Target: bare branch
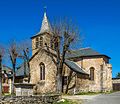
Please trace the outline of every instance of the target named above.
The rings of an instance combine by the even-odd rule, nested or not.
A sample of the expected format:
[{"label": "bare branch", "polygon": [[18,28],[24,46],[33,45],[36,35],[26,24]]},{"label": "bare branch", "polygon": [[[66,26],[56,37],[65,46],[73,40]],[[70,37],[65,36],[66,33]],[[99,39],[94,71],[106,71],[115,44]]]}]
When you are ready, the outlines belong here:
[{"label": "bare branch", "polygon": [[1,44],[0,46],[0,55],[3,56],[5,52],[4,48]]},{"label": "bare branch", "polygon": [[80,33],[77,27],[77,26],[74,25],[70,19],[70,21],[67,19],[63,19],[61,22],[61,20],[57,22],[52,25],[52,34],[53,32],[52,40],[51,40],[54,44],[57,57],[57,87],[58,87],[57,89],[59,93],[61,93],[63,85],[62,86],[62,82],[61,78],[62,80],[63,67],[65,59],[66,52],[67,53],[73,46],[74,45],[73,42],[77,40],[75,39],[79,37],[76,36],[79,35],[80,37]]}]

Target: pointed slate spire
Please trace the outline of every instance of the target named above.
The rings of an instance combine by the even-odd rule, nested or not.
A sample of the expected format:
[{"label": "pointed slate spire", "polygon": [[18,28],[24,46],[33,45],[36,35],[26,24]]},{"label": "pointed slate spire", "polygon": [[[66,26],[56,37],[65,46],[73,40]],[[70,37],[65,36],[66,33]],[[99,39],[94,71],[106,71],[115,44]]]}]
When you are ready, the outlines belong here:
[{"label": "pointed slate spire", "polygon": [[49,32],[50,34],[51,30],[51,27],[46,14],[46,10],[44,13],[44,15],[41,27],[40,32],[40,33]]},{"label": "pointed slate spire", "polygon": [[52,31],[50,30],[52,30],[49,22],[46,14],[46,7],[45,9],[44,16],[42,22],[41,28],[39,32],[35,35],[31,37],[31,39],[37,36],[46,32],[49,32],[47,33],[52,34]]}]

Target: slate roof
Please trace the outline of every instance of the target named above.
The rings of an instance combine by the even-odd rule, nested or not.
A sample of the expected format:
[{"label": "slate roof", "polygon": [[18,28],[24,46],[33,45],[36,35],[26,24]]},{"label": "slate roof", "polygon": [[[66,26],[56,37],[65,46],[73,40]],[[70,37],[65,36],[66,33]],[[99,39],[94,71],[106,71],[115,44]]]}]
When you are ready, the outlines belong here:
[{"label": "slate roof", "polygon": [[[83,57],[90,56],[104,56],[109,58],[111,58],[103,54],[101,54],[91,48],[82,48],[82,49],[71,51],[71,53],[67,53],[65,58],[66,60],[65,59],[65,64],[72,70],[78,73],[87,74],[84,70],[85,69],[79,68],[81,67],[74,62],[69,60],[71,58]],[[39,51],[37,52],[36,53],[34,56],[37,54],[38,54]],[[33,56],[32,57],[30,60],[32,60]]]},{"label": "slate roof", "polygon": [[[89,74],[87,73],[75,63],[73,61],[65,60],[65,63],[69,68],[75,72],[82,74]],[[25,76],[24,71],[24,64],[22,64],[18,69],[17,67],[16,76],[17,77],[23,76],[24,77]],[[26,75],[30,74],[29,73],[29,71],[26,63]]]},{"label": "slate roof", "polygon": [[40,32],[41,33],[47,32],[51,32],[51,27],[47,17],[46,12],[44,12],[44,15],[41,27]]},{"label": "slate roof", "polygon": [[10,77],[12,73],[12,69],[9,67],[5,65],[3,65],[2,68],[2,73],[7,74],[8,77]]},{"label": "slate roof", "polygon": [[79,67],[75,62],[69,60],[65,60],[65,64],[72,70],[75,72],[82,74],[84,74],[88,75],[88,73],[86,73],[81,67],[80,69],[80,65]]},{"label": "slate roof", "polygon": [[24,67],[24,63],[19,66],[21,67],[18,67],[15,73],[16,77],[23,76],[25,76],[25,72],[28,77],[29,71],[27,64],[26,62],[26,70],[24,70],[25,68]]},{"label": "slate roof", "polygon": [[71,52],[66,54],[66,58],[73,58],[80,57],[93,56],[105,56],[109,58],[111,58],[106,55],[100,53],[96,51],[91,48],[80,48],[82,49],[71,51]]},{"label": "slate roof", "polygon": [[9,67],[5,65],[2,66],[2,71],[6,71],[6,73],[12,72],[12,69]]},{"label": "slate roof", "polygon": [[46,12],[44,12],[44,16],[42,22],[41,28],[39,32],[35,35],[31,37],[31,39],[37,36],[42,35],[45,33],[46,33],[50,34],[51,32],[51,26],[47,17]]}]

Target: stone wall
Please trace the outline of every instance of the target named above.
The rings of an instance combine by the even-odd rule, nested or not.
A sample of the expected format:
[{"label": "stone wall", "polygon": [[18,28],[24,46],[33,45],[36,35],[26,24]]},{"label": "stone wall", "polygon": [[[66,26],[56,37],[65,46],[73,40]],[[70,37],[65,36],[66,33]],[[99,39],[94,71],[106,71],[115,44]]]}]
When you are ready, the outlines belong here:
[{"label": "stone wall", "polygon": [[[30,83],[35,84],[37,85],[34,87],[34,92],[37,93],[48,93],[55,92],[56,86],[55,87],[56,75],[56,66],[52,60],[52,59],[49,55],[48,53],[43,50],[41,50],[30,62],[30,69],[31,79]],[[40,64],[42,61],[45,65],[45,80],[40,80]]]},{"label": "stone wall", "polygon": [[42,95],[40,96],[29,96],[31,97],[26,96],[22,97],[23,96],[15,97],[4,97],[0,98],[0,104],[57,104],[55,103],[61,99],[61,96],[59,95]]},{"label": "stone wall", "polygon": [[[99,66],[103,64],[103,58],[99,58],[95,57],[96,58],[92,57],[87,57],[82,60],[82,61],[81,67],[82,65],[82,67],[86,72],[90,74],[90,69],[92,66],[95,70],[94,71],[94,80],[90,81],[92,80],[86,81],[88,80],[81,79],[81,84],[88,84],[89,86],[86,85],[87,88],[83,87],[87,90],[82,90],[84,91],[99,92],[101,90],[100,85],[101,78],[100,80],[101,66]],[[81,63],[80,61],[76,63],[79,63],[77,64]]]},{"label": "stone wall", "polygon": [[36,48],[36,38],[33,38],[32,41],[32,55],[33,55],[39,50],[37,49]]},{"label": "stone wall", "polygon": [[51,37],[50,39],[51,35],[47,33],[44,33],[44,34],[36,37],[32,39],[32,55],[33,55],[37,52],[39,48],[36,48],[36,38],[40,39],[41,36],[43,39],[43,46],[44,48],[46,43],[48,47],[49,46],[50,46],[51,39],[50,41]]},{"label": "stone wall", "polygon": [[[81,91],[84,92],[89,92],[87,91],[93,92],[110,91],[112,90],[112,67],[109,63],[108,65],[108,58],[106,57],[100,56],[102,57],[96,56],[97,57],[92,56],[94,57],[85,57],[81,59],[77,58],[74,60],[73,61],[82,68],[83,68],[86,73],[90,74],[90,68],[94,68],[94,80],[90,80],[90,76],[88,76],[88,78],[81,77],[81,78],[78,77],[73,79],[71,84],[70,85],[70,86],[74,84],[75,83],[76,85],[72,90],[73,93],[73,90],[77,92]],[[35,93],[48,93],[55,92],[56,90],[56,66],[53,61],[51,57],[50,58],[50,54],[45,51],[41,49],[40,51],[30,62],[31,83],[36,85],[34,89]],[[44,62],[45,66],[45,80],[40,80],[40,68],[39,64],[42,62]],[[64,76],[68,76],[69,74],[70,69],[69,68],[65,66]],[[55,58],[54,55],[53,57]]]},{"label": "stone wall", "polygon": [[112,81],[113,84],[120,83],[120,78],[113,78]]},{"label": "stone wall", "polygon": [[120,91],[120,78],[113,78],[112,80],[113,86],[113,90],[116,91]]},{"label": "stone wall", "polygon": [[89,78],[88,77],[90,76],[82,75],[77,74],[77,78],[76,85],[77,83],[76,88],[76,93],[83,92],[88,92],[89,90]]},{"label": "stone wall", "polygon": [[[81,87],[79,88],[84,90],[83,91],[97,92],[104,91],[102,90],[108,91],[112,90],[112,66],[106,62],[108,62],[108,60],[104,57],[86,57],[84,58],[83,59],[83,60],[76,62],[77,64],[81,65],[81,66],[86,72],[90,74],[90,69],[92,66],[95,70],[94,71],[94,80],[84,79],[78,79],[81,81],[78,81],[82,84],[79,84],[85,87]],[[104,67],[101,67],[102,66]]]},{"label": "stone wall", "polygon": [[112,68],[111,64],[106,64],[108,63],[104,64],[103,63],[103,68],[101,74],[102,72],[102,76],[101,83],[103,85],[101,85],[103,93],[104,92],[113,90],[112,89]]},{"label": "stone wall", "polygon": [[76,93],[83,92],[92,92],[111,91],[112,89],[112,68],[111,64],[108,64],[108,60],[104,57],[84,57],[86,58],[82,58],[84,59],[82,60],[77,59],[76,64],[82,67],[84,70],[85,71],[89,74],[90,74],[90,69],[92,66],[95,70],[94,71],[94,80],[90,80],[90,76],[89,75],[87,79],[86,76],[82,75],[78,75],[76,81],[77,79],[76,84],[76,89],[75,87]]}]

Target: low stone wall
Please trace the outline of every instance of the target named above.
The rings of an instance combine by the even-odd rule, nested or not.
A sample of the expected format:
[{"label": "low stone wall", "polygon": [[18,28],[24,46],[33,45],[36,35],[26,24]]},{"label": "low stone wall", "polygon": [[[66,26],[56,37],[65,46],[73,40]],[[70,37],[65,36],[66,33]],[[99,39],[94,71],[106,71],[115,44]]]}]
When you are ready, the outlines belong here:
[{"label": "low stone wall", "polygon": [[113,86],[113,90],[116,91],[120,91],[120,78],[112,78]]},{"label": "low stone wall", "polygon": [[112,78],[112,82],[113,84],[120,83],[120,78]]},{"label": "low stone wall", "polygon": [[61,96],[59,95],[37,95],[35,96],[21,96],[17,97],[19,96],[10,97],[10,95],[8,98],[8,96],[0,98],[0,104],[57,104],[55,103],[61,99]]}]

